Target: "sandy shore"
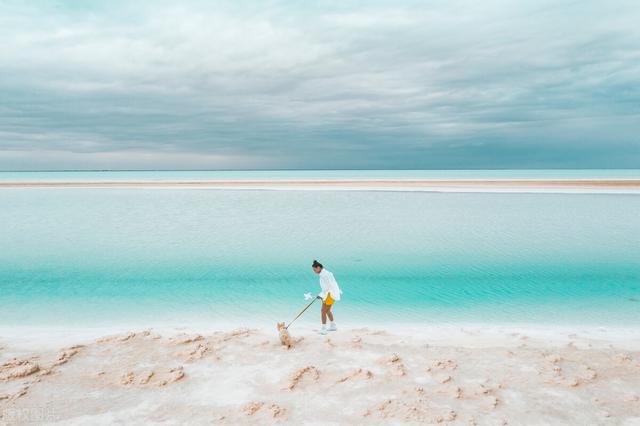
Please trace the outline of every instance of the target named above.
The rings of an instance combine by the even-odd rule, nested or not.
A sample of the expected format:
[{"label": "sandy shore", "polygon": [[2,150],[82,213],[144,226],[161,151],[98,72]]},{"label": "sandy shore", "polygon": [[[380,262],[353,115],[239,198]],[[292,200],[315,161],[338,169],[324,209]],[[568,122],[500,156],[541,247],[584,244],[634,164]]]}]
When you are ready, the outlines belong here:
[{"label": "sandy shore", "polygon": [[623,425],[640,424],[640,341],[637,334],[616,337],[604,330],[587,333],[558,332],[554,334],[516,329],[455,328],[448,330],[435,328],[401,333],[370,328],[344,329],[325,337],[308,330],[291,330],[298,342],[290,351],[280,345],[275,330],[242,329],[206,333],[148,330],[127,332],[103,337],[84,338],[74,343],[40,345],[26,338],[0,337],[0,424],[8,424],[190,424],[301,423],[334,424],[369,424],[410,423],[501,425],[584,424]]},{"label": "sandy shore", "polygon": [[312,180],[242,180],[174,181],[44,181],[0,181],[0,188],[125,188],[129,187],[152,188],[200,188],[223,189],[271,189],[275,190],[294,189],[305,190],[316,189],[385,190],[436,191],[490,191],[575,192],[585,191],[608,192],[640,192],[640,179],[498,179],[492,180],[478,179],[331,179],[316,179]]}]

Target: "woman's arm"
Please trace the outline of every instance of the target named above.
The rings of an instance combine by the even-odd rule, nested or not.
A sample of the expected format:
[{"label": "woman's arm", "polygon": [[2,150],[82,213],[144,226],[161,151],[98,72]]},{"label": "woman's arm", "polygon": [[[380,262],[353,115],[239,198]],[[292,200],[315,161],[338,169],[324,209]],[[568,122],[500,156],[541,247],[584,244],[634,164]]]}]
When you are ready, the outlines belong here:
[{"label": "woman's arm", "polygon": [[327,294],[330,290],[330,288],[324,276],[320,276],[320,280],[321,291],[317,297],[322,300],[326,300]]}]

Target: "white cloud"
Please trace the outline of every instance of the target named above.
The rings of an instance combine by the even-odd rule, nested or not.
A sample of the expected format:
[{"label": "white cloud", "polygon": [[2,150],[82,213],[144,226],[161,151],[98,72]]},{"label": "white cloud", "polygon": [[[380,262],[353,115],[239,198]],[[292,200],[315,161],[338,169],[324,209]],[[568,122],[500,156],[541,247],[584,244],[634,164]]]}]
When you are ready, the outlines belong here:
[{"label": "white cloud", "polygon": [[602,2],[484,2],[457,1],[398,5],[390,2],[345,6],[345,2],[324,7],[283,2],[250,4],[194,2],[172,3],[117,2],[101,4],[99,11],[86,4],[79,9],[10,2],[0,4],[0,38],[9,42],[0,44],[0,149],[12,149],[19,144],[42,150],[42,140],[51,140],[50,149],[69,150],[69,143],[96,143],[95,148],[108,152],[130,147],[152,150],[170,147],[185,154],[226,152],[243,158],[255,154],[287,158],[294,165],[307,165],[305,157],[318,146],[334,147],[333,156],[342,155],[339,147],[359,147],[359,155],[346,164],[377,164],[380,153],[362,154],[362,146],[384,152],[407,149],[407,157],[417,156],[421,147],[445,146],[482,145],[492,138],[530,139],[523,123],[541,121],[558,130],[554,137],[562,147],[566,127],[560,122],[594,114],[600,117],[639,113],[629,100],[638,95],[637,82],[640,75],[640,33],[636,25],[640,7],[634,1],[605,6]]}]

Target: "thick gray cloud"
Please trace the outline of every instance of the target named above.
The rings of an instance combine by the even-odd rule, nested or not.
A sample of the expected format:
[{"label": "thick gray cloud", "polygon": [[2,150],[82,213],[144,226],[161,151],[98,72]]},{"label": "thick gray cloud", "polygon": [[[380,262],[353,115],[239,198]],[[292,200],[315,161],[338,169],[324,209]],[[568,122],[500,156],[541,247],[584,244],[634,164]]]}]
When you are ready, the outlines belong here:
[{"label": "thick gray cloud", "polygon": [[490,1],[370,2],[142,2],[32,2],[0,1],[0,156],[0,169],[142,168],[439,168],[640,167],[640,3],[635,1],[529,2]]}]

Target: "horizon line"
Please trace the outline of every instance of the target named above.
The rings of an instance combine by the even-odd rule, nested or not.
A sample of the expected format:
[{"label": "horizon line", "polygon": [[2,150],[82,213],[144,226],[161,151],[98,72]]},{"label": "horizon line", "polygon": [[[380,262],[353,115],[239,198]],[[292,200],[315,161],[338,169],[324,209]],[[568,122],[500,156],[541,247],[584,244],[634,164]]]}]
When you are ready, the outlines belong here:
[{"label": "horizon line", "polygon": [[427,168],[423,169],[407,168],[396,168],[388,169],[368,168],[356,169],[346,168],[324,169],[288,168],[277,169],[275,168],[253,169],[41,169],[19,170],[0,170],[0,173],[22,173],[45,172],[235,172],[274,171],[526,171],[549,170],[640,170],[640,168],[573,168],[554,167],[550,168],[471,168],[467,169],[451,168]]}]

